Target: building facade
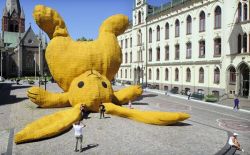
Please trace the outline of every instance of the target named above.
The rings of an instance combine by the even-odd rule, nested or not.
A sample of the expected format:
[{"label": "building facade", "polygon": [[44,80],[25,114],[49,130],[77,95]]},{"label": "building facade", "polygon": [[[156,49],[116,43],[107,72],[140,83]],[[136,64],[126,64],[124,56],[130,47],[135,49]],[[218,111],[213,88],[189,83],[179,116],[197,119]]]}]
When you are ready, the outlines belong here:
[{"label": "building facade", "polygon": [[202,92],[205,94],[214,94],[218,96],[229,95],[233,96],[236,94],[241,96],[250,98],[250,13],[249,8],[250,4],[250,0],[175,0],[157,7],[148,4],[146,0],[135,0],[131,24],[124,34],[120,35],[118,38],[122,51],[123,60],[119,71],[116,77],[117,80],[127,83],[140,84],[162,90],[170,90],[175,89],[177,92],[190,90],[193,92]]},{"label": "building facade", "polygon": [[3,10],[2,21],[2,33],[0,36],[0,54],[1,59],[0,63],[1,67],[1,76],[6,78],[13,77],[28,76],[32,76],[42,74],[47,71],[47,66],[44,57],[45,49],[47,45],[46,36],[40,33],[39,36],[33,32],[31,25],[25,32],[25,17],[24,10],[21,8],[19,0],[6,0],[6,4]]}]

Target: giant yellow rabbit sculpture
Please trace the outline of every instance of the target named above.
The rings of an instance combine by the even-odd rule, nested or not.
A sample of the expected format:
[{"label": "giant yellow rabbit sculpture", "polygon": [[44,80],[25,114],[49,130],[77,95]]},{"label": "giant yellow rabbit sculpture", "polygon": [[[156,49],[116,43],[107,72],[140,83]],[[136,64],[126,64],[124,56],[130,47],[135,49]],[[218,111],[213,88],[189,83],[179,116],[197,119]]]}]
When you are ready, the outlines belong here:
[{"label": "giant yellow rabbit sculpture", "polygon": [[33,87],[28,90],[28,96],[31,101],[43,108],[64,107],[73,107],[41,118],[28,125],[22,130],[15,135],[15,142],[20,143],[43,139],[58,135],[71,127],[74,122],[80,120],[80,105],[84,104],[89,112],[99,112],[99,104],[103,103],[106,109],[106,113],[123,117],[150,124],[161,125],[167,125],[182,121],[190,117],[189,114],[177,112],[165,112],[143,111],[122,107],[121,105],[135,99],[142,94],[142,90],[140,86],[131,86],[114,92],[110,82],[114,77],[120,67],[121,59],[121,52],[117,40],[117,36],[125,31],[128,24],[128,18],[123,15],[115,15],[110,17],[104,21],[100,28],[98,37],[95,41],[79,42],[72,40],[67,31],[64,21],[56,11],[46,6],[39,5],[35,7],[33,14],[35,20],[39,27],[47,33],[51,40],[46,50],[46,59],[52,75],[58,84],[64,91],[64,93],[52,93],[38,87]]}]

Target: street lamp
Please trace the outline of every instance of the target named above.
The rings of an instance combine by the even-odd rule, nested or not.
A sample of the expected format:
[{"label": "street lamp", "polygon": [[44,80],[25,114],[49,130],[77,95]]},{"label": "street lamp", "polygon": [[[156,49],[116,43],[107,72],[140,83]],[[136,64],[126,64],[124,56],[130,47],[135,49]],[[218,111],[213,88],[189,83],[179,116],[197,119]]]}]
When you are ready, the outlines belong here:
[{"label": "street lamp", "polygon": [[45,81],[44,80],[45,86],[45,91],[46,89],[46,85],[47,81],[46,76],[47,78],[47,73],[44,73],[44,77]]},{"label": "street lamp", "polygon": [[36,79],[36,58],[34,53],[34,57],[35,69],[35,81]]}]

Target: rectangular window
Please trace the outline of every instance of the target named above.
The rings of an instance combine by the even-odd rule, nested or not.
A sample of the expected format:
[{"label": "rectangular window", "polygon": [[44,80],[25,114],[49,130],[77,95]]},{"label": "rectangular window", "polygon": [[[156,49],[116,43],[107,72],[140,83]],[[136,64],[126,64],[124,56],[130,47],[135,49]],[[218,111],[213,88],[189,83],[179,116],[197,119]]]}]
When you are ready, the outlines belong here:
[{"label": "rectangular window", "polygon": [[169,60],[169,46],[166,46],[165,49],[165,60]]},{"label": "rectangular window", "polygon": [[203,18],[204,19],[200,19],[200,32],[204,32],[205,30],[205,19]]},{"label": "rectangular window", "polygon": [[132,36],[130,39],[130,47],[132,47]]},{"label": "rectangular window", "polygon": [[128,41],[129,40],[125,39],[125,48],[127,48]]},{"label": "rectangular window", "polygon": [[214,42],[214,56],[220,56],[221,54],[221,39],[219,38],[217,39],[215,39]]},{"label": "rectangular window", "polygon": [[179,60],[179,53],[180,55],[179,51],[180,53],[179,48],[180,48],[179,45],[176,45],[175,48],[175,60]]},{"label": "rectangular window", "polygon": [[200,41],[199,46],[199,56],[200,58],[205,57],[205,41]]},{"label": "rectangular window", "polygon": [[191,55],[192,51],[191,43],[187,43],[186,56],[187,59],[191,59]]}]

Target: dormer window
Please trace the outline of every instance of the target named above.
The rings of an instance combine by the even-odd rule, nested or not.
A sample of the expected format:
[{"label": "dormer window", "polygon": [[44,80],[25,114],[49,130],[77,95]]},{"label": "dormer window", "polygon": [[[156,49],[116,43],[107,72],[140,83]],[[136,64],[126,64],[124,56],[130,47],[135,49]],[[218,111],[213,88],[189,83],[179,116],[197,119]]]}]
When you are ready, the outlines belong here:
[{"label": "dormer window", "polygon": [[33,42],[32,38],[31,40],[30,38],[28,41],[29,44],[32,44]]}]

